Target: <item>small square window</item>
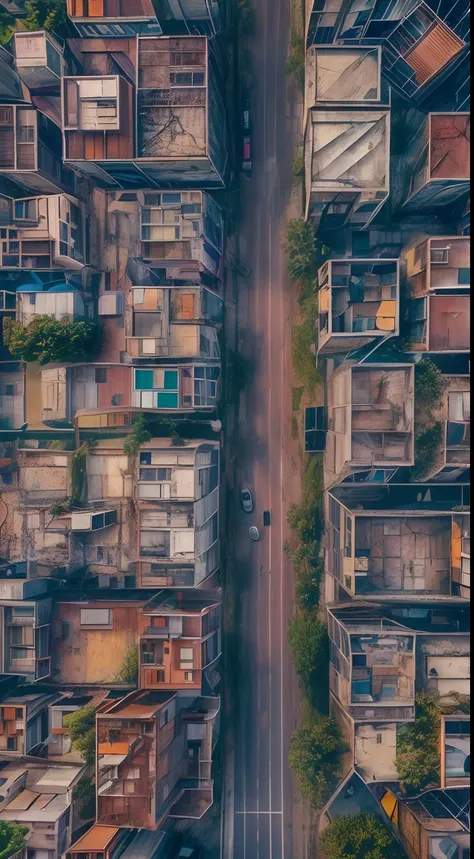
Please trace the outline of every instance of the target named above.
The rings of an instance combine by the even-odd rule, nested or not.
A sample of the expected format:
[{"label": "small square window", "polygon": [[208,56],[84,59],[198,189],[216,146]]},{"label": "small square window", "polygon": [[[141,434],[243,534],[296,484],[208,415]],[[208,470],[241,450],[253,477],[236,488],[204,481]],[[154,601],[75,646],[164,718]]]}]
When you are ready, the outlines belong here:
[{"label": "small square window", "polygon": [[466,267],[462,267],[458,269],[458,285],[470,285],[470,268]]},{"label": "small square window", "polygon": [[99,384],[100,383],[106,383],[107,381],[107,369],[105,368],[96,368],[95,371],[95,382]]},{"label": "small square window", "polygon": [[140,452],[140,464],[143,465],[151,465],[152,459],[152,455],[151,451],[147,451],[143,452]]},{"label": "small square window", "polygon": [[193,680],[193,672],[191,671],[185,671],[184,676],[185,683],[186,682],[192,682]]}]

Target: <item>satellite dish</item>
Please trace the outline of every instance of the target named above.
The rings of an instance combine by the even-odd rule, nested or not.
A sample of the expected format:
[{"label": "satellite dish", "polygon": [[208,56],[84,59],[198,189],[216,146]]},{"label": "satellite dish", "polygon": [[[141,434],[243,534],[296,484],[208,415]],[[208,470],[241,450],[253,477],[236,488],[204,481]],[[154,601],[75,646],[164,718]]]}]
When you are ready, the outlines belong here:
[{"label": "satellite dish", "polygon": [[222,422],[219,420],[215,420],[210,422],[210,425],[213,431],[218,432],[220,432],[222,428]]}]

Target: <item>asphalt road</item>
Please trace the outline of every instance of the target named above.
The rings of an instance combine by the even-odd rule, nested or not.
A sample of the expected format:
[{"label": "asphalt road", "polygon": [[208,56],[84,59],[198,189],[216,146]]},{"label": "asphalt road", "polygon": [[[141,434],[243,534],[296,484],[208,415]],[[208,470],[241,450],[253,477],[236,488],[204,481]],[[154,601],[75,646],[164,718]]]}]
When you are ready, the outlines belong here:
[{"label": "asphalt road", "polygon": [[[241,675],[239,681],[235,761],[233,859],[293,859],[292,783],[287,761],[289,738],[294,726],[294,702],[298,689],[289,660],[287,637],[288,620],[292,613],[292,569],[282,549],[288,534],[286,511],[298,490],[297,442],[291,442],[291,389],[289,289],[283,248],[286,208],[291,191],[292,145],[287,122],[287,81],[285,71],[289,32],[289,0],[256,0],[256,34],[248,45],[253,61],[251,104],[253,119],[253,178],[243,180],[243,218],[240,238],[241,260],[253,269],[239,296],[240,350],[245,377],[240,402],[237,472],[240,488],[249,487],[255,496],[255,513],[248,515],[235,505],[235,574],[242,577],[241,646]],[[260,529],[260,543],[250,543],[247,529],[254,523]],[[263,510],[271,510],[271,527],[263,527]]]}]

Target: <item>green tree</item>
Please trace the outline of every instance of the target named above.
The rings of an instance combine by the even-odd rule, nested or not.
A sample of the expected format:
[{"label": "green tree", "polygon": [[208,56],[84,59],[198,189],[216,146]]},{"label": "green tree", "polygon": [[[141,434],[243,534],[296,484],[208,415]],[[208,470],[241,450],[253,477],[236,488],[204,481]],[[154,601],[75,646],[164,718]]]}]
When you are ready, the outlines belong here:
[{"label": "green tree", "polygon": [[315,808],[321,807],[328,798],[339,775],[341,756],[347,748],[341,736],[339,728],[335,722],[328,718],[324,718],[314,726],[305,726],[295,731],[290,741],[289,762],[292,769],[298,777],[302,794],[308,799]]},{"label": "green tree", "polygon": [[26,836],[29,832],[29,828],[18,824],[12,821],[0,821],[0,859],[8,859],[26,847]]},{"label": "green tree", "polygon": [[68,730],[70,735],[73,748],[81,754],[86,764],[91,765],[95,762],[96,750],[96,723],[95,710],[89,706],[85,706],[79,710],[70,714],[64,718],[64,725]]},{"label": "green tree", "polygon": [[432,693],[422,692],[416,698],[415,722],[399,726],[397,733],[397,751],[395,763],[400,779],[409,793],[418,793],[433,784],[439,784],[440,776],[440,767],[439,748],[441,725],[441,710],[439,706],[439,695]]},{"label": "green tree", "polygon": [[47,315],[38,315],[28,326],[24,326],[19,322],[8,319],[4,320],[4,331],[6,343],[13,357],[26,362],[36,362],[42,365],[50,363],[71,363],[89,360],[98,351],[100,327],[92,320],[78,321],[73,321],[66,318],[60,321]]},{"label": "green tree", "polygon": [[83,776],[73,788],[72,795],[73,801],[77,802],[79,806],[79,815],[82,820],[89,820],[95,817],[96,811],[96,791],[94,782],[86,776]]},{"label": "green tree", "polygon": [[325,624],[315,615],[307,613],[299,613],[290,620],[288,635],[295,669],[302,679],[304,686],[310,689],[314,676],[327,668],[328,633]]},{"label": "green tree", "polygon": [[432,410],[441,408],[443,395],[447,384],[436,364],[430,358],[424,358],[415,365],[415,402],[420,406]]},{"label": "green tree", "polygon": [[0,43],[3,44],[11,38],[16,25],[16,20],[14,15],[8,11],[2,6],[0,6]]},{"label": "green tree", "polygon": [[26,16],[23,21],[24,29],[32,31],[43,29],[50,31],[54,31],[58,34],[63,36],[68,34],[68,21],[66,7],[66,0],[26,0],[25,5]]},{"label": "green tree", "polygon": [[401,859],[405,855],[390,831],[375,814],[362,813],[357,815],[338,816],[323,832],[321,838],[321,846],[326,859]]}]

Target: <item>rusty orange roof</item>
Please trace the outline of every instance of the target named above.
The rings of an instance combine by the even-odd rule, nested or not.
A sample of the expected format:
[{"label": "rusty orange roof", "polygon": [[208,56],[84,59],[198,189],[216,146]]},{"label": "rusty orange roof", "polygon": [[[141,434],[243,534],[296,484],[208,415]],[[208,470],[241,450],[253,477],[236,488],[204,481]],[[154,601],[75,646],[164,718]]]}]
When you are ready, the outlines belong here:
[{"label": "rusty orange roof", "polygon": [[70,847],[68,852],[83,852],[88,850],[93,851],[104,850],[116,834],[120,831],[119,828],[109,826],[95,825],[74,844]]},{"label": "rusty orange roof", "polygon": [[464,42],[460,39],[449,29],[440,22],[433,27],[414,47],[403,59],[414,69],[418,85],[422,85],[453,58],[457,53],[465,47]]}]

